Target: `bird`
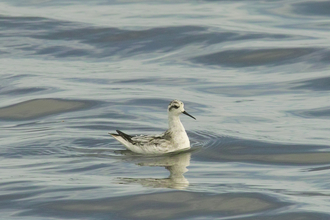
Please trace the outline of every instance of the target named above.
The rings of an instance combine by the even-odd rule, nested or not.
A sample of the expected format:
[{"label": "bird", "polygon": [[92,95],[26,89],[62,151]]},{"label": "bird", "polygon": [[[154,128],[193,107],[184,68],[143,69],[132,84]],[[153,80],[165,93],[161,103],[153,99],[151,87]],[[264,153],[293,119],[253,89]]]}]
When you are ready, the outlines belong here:
[{"label": "bird", "polygon": [[129,150],[138,154],[157,155],[175,152],[178,151],[184,151],[190,149],[190,142],[187,134],[184,127],[181,122],[179,117],[182,113],[196,120],[196,118],[185,111],[183,102],[179,100],[175,99],[169,103],[167,110],[168,114],[168,130],[161,134],[157,135],[141,135],[135,136],[129,135],[119,130],[116,130],[117,133],[109,133],[110,135],[122,144]]}]

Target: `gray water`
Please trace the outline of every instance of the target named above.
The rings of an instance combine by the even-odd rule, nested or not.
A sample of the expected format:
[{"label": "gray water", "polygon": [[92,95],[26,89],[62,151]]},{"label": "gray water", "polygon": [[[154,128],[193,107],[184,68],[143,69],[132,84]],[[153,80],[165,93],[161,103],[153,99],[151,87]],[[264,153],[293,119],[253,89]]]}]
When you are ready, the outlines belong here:
[{"label": "gray water", "polygon": [[[206,219],[282,220],[330,219],[330,1],[257,1],[113,1],[109,0],[89,1],[5,0],[0,3],[0,197],[1,219]],[[183,115],[181,119],[191,140],[192,149],[187,152],[156,157],[141,156],[129,152],[107,133],[119,129],[129,134],[159,134],[167,129],[167,105],[173,98],[184,101],[186,111],[196,117],[196,121]]]}]

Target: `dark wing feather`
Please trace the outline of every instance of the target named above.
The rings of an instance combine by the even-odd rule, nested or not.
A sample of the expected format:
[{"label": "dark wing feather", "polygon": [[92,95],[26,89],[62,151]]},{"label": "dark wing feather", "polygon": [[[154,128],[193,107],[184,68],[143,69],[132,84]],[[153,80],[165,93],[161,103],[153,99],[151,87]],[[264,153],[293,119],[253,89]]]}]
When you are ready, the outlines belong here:
[{"label": "dark wing feather", "polygon": [[126,140],[130,142],[132,142],[132,138],[133,136],[126,134],[123,132],[119,130],[116,130],[119,136],[120,136]]}]

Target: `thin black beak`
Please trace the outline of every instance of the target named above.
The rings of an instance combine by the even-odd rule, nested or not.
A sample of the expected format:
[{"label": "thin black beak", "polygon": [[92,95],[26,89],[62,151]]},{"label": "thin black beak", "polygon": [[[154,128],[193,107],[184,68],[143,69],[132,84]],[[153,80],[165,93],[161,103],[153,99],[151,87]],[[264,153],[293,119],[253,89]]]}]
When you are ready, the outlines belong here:
[{"label": "thin black beak", "polygon": [[194,119],[196,120],[197,119],[185,111],[182,112],[182,113],[189,116]]}]

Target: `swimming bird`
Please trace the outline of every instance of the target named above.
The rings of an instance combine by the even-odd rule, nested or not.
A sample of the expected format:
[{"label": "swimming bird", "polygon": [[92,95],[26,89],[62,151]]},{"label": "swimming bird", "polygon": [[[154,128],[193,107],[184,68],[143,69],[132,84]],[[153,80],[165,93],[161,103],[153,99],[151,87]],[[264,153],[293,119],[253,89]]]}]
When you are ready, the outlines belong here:
[{"label": "swimming bird", "polygon": [[189,114],[185,111],[183,102],[178,100],[174,100],[169,103],[167,110],[168,112],[168,121],[169,127],[167,131],[159,135],[147,135],[133,136],[126,134],[120,130],[116,130],[118,134],[109,133],[113,137],[121,143],[128,149],[136,153],[143,154],[162,154],[190,149],[190,142],[184,127],[181,122],[179,117],[181,113],[189,116],[196,120],[196,118]]}]

